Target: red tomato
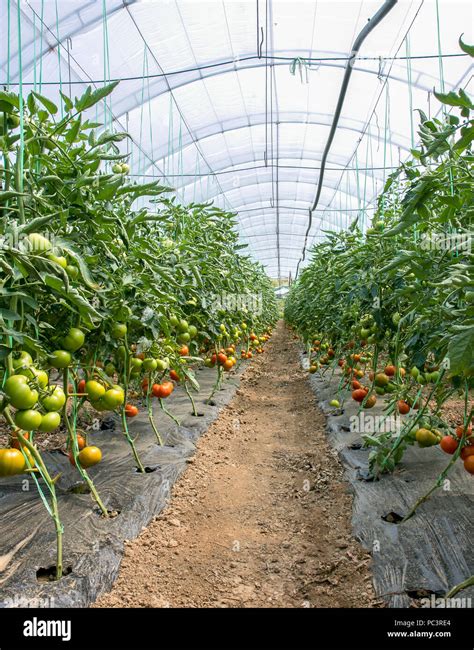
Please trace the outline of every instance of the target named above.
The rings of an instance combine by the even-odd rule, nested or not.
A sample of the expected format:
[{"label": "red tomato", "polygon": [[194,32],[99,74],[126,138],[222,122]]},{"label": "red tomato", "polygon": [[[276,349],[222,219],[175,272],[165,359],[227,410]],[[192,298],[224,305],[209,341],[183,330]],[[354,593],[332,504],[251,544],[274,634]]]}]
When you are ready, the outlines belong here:
[{"label": "red tomato", "polygon": [[178,374],[175,370],[170,370],[169,374],[171,379],[177,382],[181,381],[180,380],[180,378]]},{"label": "red tomato", "polygon": [[364,406],[366,408],[371,408],[375,405],[377,401],[376,396],[375,394],[371,394],[367,399]]},{"label": "red tomato", "polygon": [[462,460],[466,460],[469,456],[474,456],[474,446],[472,445],[468,445],[461,450],[461,454],[460,455],[462,459]]},{"label": "red tomato", "polygon": [[446,453],[450,454],[454,454],[458,447],[459,442],[449,435],[446,435],[441,439],[440,444],[441,449]]},{"label": "red tomato", "polygon": [[410,410],[410,407],[408,403],[402,400],[397,401],[397,407],[400,414],[408,414]]},{"label": "red tomato", "polygon": [[363,388],[359,388],[361,389],[357,389],[352,392],[352,398],[356,401],[360,403],[364,400],[366,396],[368,391]]},{"label": "red tomato", "polygon": [[467,457],[464,461],[464,467],[466,471],[472,475],[474,475],[474,456],[472,455]]},{"label": "red tomato", "polygon": [[135,405],[129,404],[128,403],[125,407],[125,413],[126,417],[135,417],[138,413],[138,409]]}]

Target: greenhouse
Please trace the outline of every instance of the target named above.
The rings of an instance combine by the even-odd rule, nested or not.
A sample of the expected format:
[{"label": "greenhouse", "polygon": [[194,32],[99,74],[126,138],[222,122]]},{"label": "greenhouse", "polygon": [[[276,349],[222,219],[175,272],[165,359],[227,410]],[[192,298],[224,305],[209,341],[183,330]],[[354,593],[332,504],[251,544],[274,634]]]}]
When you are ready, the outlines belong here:
[{"label": "greenhouse", "polygon": [[[93,620],[131,609],[281,609],[310,608],[314,625],[344,608],[378,629],[372,647],[412,647],[390,636],[395,609],[416,640],[437,638],[438,647],[462,648],[473,596],[474,413],[473,110],[474,4],[461,0],[0,0],[0,609],[19,610],[10,648],[45,635],[54,645],[85,648],[86,641],[48,625],[60,609],[75,629],[75,608],[87,608]],[[275,629],[275,637],[205,639],[205,647],[185,636],[187,647],[303,648],[303,628],[285,645]],[[432,608],[463,610],[448,632],[431,612]],[[356,637],[337,648],[362,647]],[[42,621],[24,613],[41,607]]]}]

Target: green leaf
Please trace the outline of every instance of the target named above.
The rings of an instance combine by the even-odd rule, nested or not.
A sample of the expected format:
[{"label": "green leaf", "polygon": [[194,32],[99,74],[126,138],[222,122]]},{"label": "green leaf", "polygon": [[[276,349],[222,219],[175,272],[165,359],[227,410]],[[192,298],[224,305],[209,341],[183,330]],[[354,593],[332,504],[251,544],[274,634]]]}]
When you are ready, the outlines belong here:
[{"label": "green leaf", "polygon": [[462,34],[459,38],[458,42],[461,49],[472,57],[474,57],[474,46],[465,44],[462,40]]},{"label": "green leaf", "polygon": [[80,272],[85,283],[88,287],[95,290],[99,288],[99,285],[93,281],[90,275],[88,267],[85,261],[82,256],[73,249],[66,241],[60,240],[56,240],[56,243],[61,246],[63,252],[67,254],[73,258],[79,268]]},{"label": "green leaf", "polygon": [[99,146],[111,142],[119,142],[130,136],[128,133],[122,132],[110,133],[112,132],[103,132],[98,138],[95,146]]},{"label": "green leaf", "polygon": [[11,190],[7,190],[9,191],[0,191],[0,203],[8,201],[11,198],[21,196],[25,196],[25,194],[20,192],[18,192]]},{"label": "green leaf", "polygon": [[0,102],[2,101],[6,102],[12,106],[13,107],[19,110],[19,96],[11,92],[5,91],[0,91]]},{"label": "green leaf", "polygon": [[28,109],[32,115],[36,113],[38,108],[33,95],[34,94],[30,93],[27,99],[27,103]]},{"label": "green leaf", "polygon": [[1,344],[0,347],[0,359],[5,359],[13,350],[13,348],[11,348],[3,344]]},{"label": "green leaf", "polygon": [[21,320],[21,315],[16,312],[4,308],[0,308],[0,315],[4,320],[15,321]]},{"label": "green leaf", "polygon": [[75,107],[78,112],[81,112],[93,106],[101,100],[108,96],[115,88],[118,85],[119,81],[115,81],[101,88],[99,88],[93,91],[89,85],[82,97],[78,100],[76,98]]},{"label": "green leaf", "polygon": [[472,374],[474,367],[474,326],[464,328],[464,330],[450,339],[447,355],[450,363],[450,373],[454,375],[467,374]]},{"label": "green leaf", "polygon": [[80,117],[72,122],[70,129],[68,131],[65,136],[65,140],[70,144],[71,144],[76,141],[78,135],[81,129],[81,122]]},{"label": "green leaf", "polygon": [[40,94],[35,91],[32,91],[32,95],[34,95],[38,100],[47,110],[50,114],[51,115],[53,115],[57,113],[58,109],[57,107],[52,101]]},{"label": "green leaf", "polygon": [[454,145],[454,150],[458,151],[462,151],[466,149],[471,144],[474,139],[474,124],[469,127],[465,129],[461,129],[462,136],[458,139]]},{"label": "green leaf", "polygon": [[102,186],[96,196],[97,199],[105,201],[109,200],[114,197],[123,181],[122,177],[120,175],[118,176],[112,177],[112,180],[101,184]]},{"label": "green leaf", "polygon": [[439,93],[433,90],[435,96],[441,103],[453,106],[457,106],[469,108],[474,108],[474,107],[471,101],[464,91],[461,88],[458,95],[453,90],[448,93]]},{"label": "green leaf", "polygon": [[55,290],[61,293],[64,288],[64,283],[59,277],[48,274],[44,274],[43,279],[46,285]]},{"label": "green leaf", "polygon": [[64,102],[65,111],[70,112],[74,105],[71,99],[64,94],[65,93],[60,92],[60,94]]}]

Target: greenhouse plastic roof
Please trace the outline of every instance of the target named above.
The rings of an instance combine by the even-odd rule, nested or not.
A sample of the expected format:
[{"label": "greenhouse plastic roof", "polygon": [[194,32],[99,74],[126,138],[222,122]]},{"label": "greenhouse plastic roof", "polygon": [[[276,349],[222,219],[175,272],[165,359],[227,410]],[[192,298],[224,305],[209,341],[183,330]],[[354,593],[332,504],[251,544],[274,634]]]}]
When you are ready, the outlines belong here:
[{"label": "greenhouse plastic roof", "polygon": [[[188,202],[214,201],[217,205],[238,213],[238,231],[250,254],[263,263],[272,277],[293,277],[302,255],[311,204],[315,198],[322,153],[326,144],[346,65],[356,35],[384,2],[380,1],[278,0],[66,0],[21,0],[0,0],[1,80],[18,86],[20,69],[25,93],[33,87],[54,100],[60,91],[79,96],[90,82],[99,87],[105,80],[122,79],[107,103],[96,108],[98,120],[131,133],[131,172],[137,179],[160,178],[176,189],[180,200]],[[434,117],[441,109],[431,90],[472,89],[472,66],[457,44],[461,33],[466,43],[473,43],[473,3],[468,0],[400,0],[365,41],[355,63],[336,134],[330,150],[322,191],[307,240],[308,247],[325,236],[325,231],[344,229],[359,215],[359,223],[366,225],[373,210],[375,198],[391,168],[408,157],[410,148],[416,143],[417,108]]]}]

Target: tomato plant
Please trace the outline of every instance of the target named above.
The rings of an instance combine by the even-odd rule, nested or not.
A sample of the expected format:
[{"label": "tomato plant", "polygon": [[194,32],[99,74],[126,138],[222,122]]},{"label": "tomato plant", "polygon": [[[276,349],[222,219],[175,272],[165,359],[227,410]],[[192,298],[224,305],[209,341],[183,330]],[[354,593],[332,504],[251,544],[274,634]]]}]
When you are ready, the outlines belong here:
[{"label": "tomato plant", "polygon": [[[306,345],[311,367],[322,374],[333,373],[340,377],[340,391],[349,390],[362,409],[368,404],[370,391],[381,397],[385,415],[402,416],[400,430],[363,435],[364,442],[370,449],[370,469],[374,476],[394,469],[410,446],[430,447],[438,445],[452,457],[445,471],[460,457],[471,474],[470,448],[474,373],[474,264],[472,258],[472,197],[474,193],[473,155],[474,123],[471,116],[474,105],[464,90],[434,94],[445,106],[441,118],[430,118],[420,111],[419,146],[411,151],[412,157],[390,174],[379,197],[371,228],[364,230],[359,215],[345,232],[328,232],[326,239],[313,247],[311,260],[291,287],[285,306],[285,318]],[[456,431],[442,409],[448,399],[456,399],[462,423]],[[436,481],[435,490],[442,482],[444,471]],[[463,45],[463,51],[472,55],[472,48]]]},{"label": "tomato plant", "polygon": [[[196,411],[192,393],[200,388],[194,370],[208,357],[215,366],[219,349],[223,349],[227,370],[235,366],[238,345],[243,352],[242,359],[251,359],[249,331],[261,349],[278,311],[273,286],[262,267],[243,253],[235,227],[235,215],[210,204],[181,205],[159,181],[138,184],[128,178],[128,158],[118,147],[129,136],[125,133],[106,130],[87,118],[87,112],[112,92],[116,82],[94,90],[90,88],[73,100],[63,95],[61,110],[50,100],[35,92],[21,99],[13,92],[0,91],[0,121],[4,126],[0,140],[4,163],[0,168],[0,411],[11,430],[12,448],[0,450],[0,476],[27,471],[43,479],[49,493],[58,546],[57,577],[62,575],[62,532],[55,487],[57,477],[51,477],[35,441],[36,432],[47,434],[62,426],[66,433],[66,447],[72,464],[90,490],[104,517],[109,516],[88,471],[102,460],[102,452],[77,431],[83,418],[90,417],[90,412],[117,411],[137,469],[144,472],[127,419],[137,414],[137,407],[128,400],[143,399],[159,445],[165,443],[155,423],[154,405],[179,423],[163,402],[175,388],[171,380],[179,381]],[[262,296],[261,308],[239,306],[226,309],[217,304],[217,297],[225,294],[244,297]],[[148,200],[148,207],[136,207],[141,196]],[[222,381],[222,365],[218,365],[216,386]],[[22,145],[16,132],[21,122]]]}]

